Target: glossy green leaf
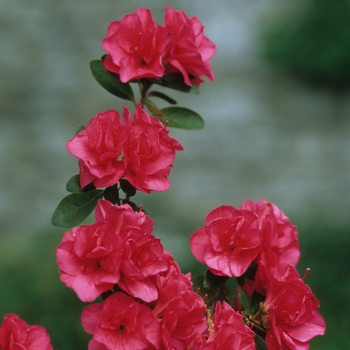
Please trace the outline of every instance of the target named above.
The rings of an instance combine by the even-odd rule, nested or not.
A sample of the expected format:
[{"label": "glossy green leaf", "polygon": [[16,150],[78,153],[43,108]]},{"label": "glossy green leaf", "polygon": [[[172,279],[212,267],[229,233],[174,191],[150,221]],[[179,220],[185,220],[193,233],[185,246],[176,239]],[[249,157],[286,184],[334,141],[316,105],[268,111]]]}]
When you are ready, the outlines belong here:
[{"label": "glossy green leaf", "polygon": [[203,285],[205,289],[212,291],[216,291],[220,288],[225,285],[228,278],[227,276],[218,276],[214,274],[209,270],[207,270],[207,271],[204,278]]},{"label": "glossy green leaf", "polygon": [[163,117],[159,118],[165,125],[168,121],[168,127],[175,127],[183,129],[192,130],[200,129],[204,127],[204,121],[201,116],[197,113],[189,109],[182,107],[168,107],[160,110],[163,116]]},{"label": "glossy green leaf", "polygon": [[158,91],[151,91],[148,93],[148,97],[157,97],[161,99],[162,99],[170,104],[177,104],[177,102],[175,100],[163,93]]},{"label": "glossy green leaf", "polygon": [[152,80],[152,82],[168,88],[169,88],[183,92],[191,93],[195,94],[199,94],[200,90],[199,87],[194,85],[190,86],[186,85],[184,81],[183,75],[180,73],[174,73],[172,74],[168,74],[164,76],[160,79],[156,79]]},{"label": "glossy green leaf", "polygon": [[79,125],[76,130],[75,132],[75,136],[76,135],[81,131],[85,129],[86,127],[82,125]]},{"label": "glossy green leaf", "polygon": [[264,340],[261,336],[257,335],[256,335],[254,339],[256,346],[256,350],[268,350],[268,348]]},{"label": "glossy green leaf", "polygon": [[201,289],[203,286],[204,276],[200,275],[192,275],[191,278],[193,289],[195,292],[197,289]]},{"label": "glossy green leaf", "polygon": [[156,104],[152,101],[146,98],[145,97],[142,101],[144,105],[148,108],[149,112],[154,116],[158,118],[162,118],[163,116],[161,111]]},{"label": "glossy green leaf", "polygon": [[79,175],[75,175],[69,179],[66,185],[66,189],[68,192],[75,193],[80,193],[84,192],[81,189],[80,184],[80,180]]},{"label": "glossy green leaf", "polygon": [[94,191],[79,193],[73,193],[67,196],[61,201],[56,209],[53,214],[52,219],[52,224],[56,226],[63,227],[72,227],[78,225],[93,211],[97,204],[98,200],[103,197],[103,190],[92,190]]},{"label": "glossy green leaf", "polygon": [[210,292],[209,290],[205,289],[203,285],[204,281],[204,276],[200,275],[192,275],[191,278],[193,291],[197,293],[201,296],[203,297],[208,296],[208,295]]},{"label": "glossy green leaf", "polygon": [[134,97],[133,91],[129,83],[122,83],[120,80],[118,75],[109,73],[105,68],[101,60],[94,60],[90,62],[90,68],[93,75],[97,82],[110,93],[120,98],[128,100],[135,102]]},{"label": "glossy green leaf", "polygon": [[130,197],[134,196],[136,193],[136,189],[129,181],[124,178],[121,178],[119,182],[122,190],[124,193]]},{"label": "glossy green leaf", "polygon": [[104,191],[104,198],[109,201],[113,204],[118,204],[119,202],[119,195],[118,186],[116,185],[115,185],[107,187]]},{"label": "glossy green leaf", "polygon": [[251,308],[251,300],[249,295],[246,291],[242,290],[240,290],[238,294],[239,302],[241,306],[242,306],[244,310],[249,312],[249,311]]}]

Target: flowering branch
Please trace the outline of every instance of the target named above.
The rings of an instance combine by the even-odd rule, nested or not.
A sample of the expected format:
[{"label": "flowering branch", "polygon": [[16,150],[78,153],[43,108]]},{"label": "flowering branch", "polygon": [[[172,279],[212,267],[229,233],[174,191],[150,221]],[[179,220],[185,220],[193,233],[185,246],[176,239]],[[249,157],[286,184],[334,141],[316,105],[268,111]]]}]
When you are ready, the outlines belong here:
[{"label": "flowering branch", "polygon": [[[195,258],[206,266],[207,271],[202,277],[183,273],[170,252],[166,251],[158,238],[153,235],[153,222],[143,209],[131,200],[138,192],[167,191],[170,187],[169,175],[177,152],[183,150],[181,143],[170,136],[168,127],[199,129],[205,124],[199,114],[187,108],[175,106],[160,109],[152,99],[159,98],[174,106],[176,101],[164,93],[150,89],[155,85],[188,93],[198,93],[202,78],[215,79],[209,62],[216,50],[215,46],[204,34],[204,25],[195,17],[190,18],[183,12],[167,7],[163,26],[154,22],[150,10],[141,8],[108,26],[107,37],[101,43],[107,53],[101,60],[91,60],[90,67],[93,75],[99,84],[116,97],[131,101],[136,109],[132,112],[124,106],[122,113],[112,109],[99,113],[84,126],[80,126],[75,135],[66,145],[69,152],[78,159],[79,174],[67,180],[66,189],[71,193],[61,201],[53,214],[52,221],[54,225],[68,228],[56,250],[57,263],[60,270],[60,279],[84,302],[92,302],[101,297],[102,301],[86,306],[82,314],[82,325],[87,333],[93,334],[88,349],[101,350],[130,349],[188,349],[192,350],[241,349],[251,350],[307,349],[312,338],[325,333],[325,322],[317,310],[319,302],[295,268],[300,256],[297,229],[276,205],[265,200],[243,202],[239,208],[227,205],[213,209],[206,217],[203,225],[190,237],[190,247]],[[48,336],[39,325],[30,327],[13,315],[6,315],[0,333],[0,349],[51,350]],[[94,211],[95,221],[91,224],[80,224]],[[140,101],[136,100],[131,83],[140,89]],[[227,285],[229,281],[236,281],[235,291]],[[32,341],[31,335],[37,333],[36,341]],[[23,337],[25,327],[28,335]]]}]

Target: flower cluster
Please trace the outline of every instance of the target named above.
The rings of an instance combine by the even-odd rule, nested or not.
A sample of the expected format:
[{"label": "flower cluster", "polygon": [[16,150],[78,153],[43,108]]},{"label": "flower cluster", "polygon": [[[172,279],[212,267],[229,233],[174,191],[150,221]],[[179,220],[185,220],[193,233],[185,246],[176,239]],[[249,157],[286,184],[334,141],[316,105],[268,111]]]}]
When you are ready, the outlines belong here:
[{"label": "flower cluster", "polygon": [[275,279],[265,266],[261,265],[258,269],[255,280],[255,290],[260,290],[265,299],[261,305],[263,309],[261,322],[263,327],[267,327],[266,339],[265,340],[269,349],[275,350],[283,348],[290,349],[307,349],[309,345],[309,341],[316,336],[324,335],[325,329],[325,323],[323,318],[317,310],[319,303],[309,287],[303,281],[294,267],[289,266],[284,277],[280,280]]},{"label": "flower cluster", "polygon": [[199,85],[202,81],[200,77],[204,76],[212,80],[214,79],[209,61],[215,53],[216,49],[214,44],[204,35],[204,25],[195,17],[190,18],[182,11],[178,11],[166,6],[164,25],[158,25],[154,22],[150,9],[140,8],[133,14],[126,15],[122,20],[112,22],[108,29],[108,36],[102,41],[102,46],[108,53],[105,58],[104,63],[107,70],[120,75],[120,80],[125,83],[139,78],[160,78],[165,74],[181,73],[187,85]]},{"label": "flower cluster", "polygon": [[288,265],[295,266],[298,261],[300,254],[296,228],[291,224],[286,216],[272,203],[262,200],[255,203],[249,200],[241,204],[240,210],[230,206],[221,206],[211,211],[205,219],[205,225],[196,231],[191,238],[190,243],[193,255],[201,262],[206,264],[211,272],[219,276],[238,277],[242,275],[252,263],[261,264],[270,269],[275,277],[279,279],[283,276]]},{"label": "flower cluster", "polygon": [[199,335],[195,335],[188,339],[187,345],[187,349],[196,350],[216,350],[220,349],[225,350],[235,349],[254,350],[256,349],[255,340],[255,333],[247,326],[243,323],[243,319],[241,313],[235,311],[228,303],[224,301],[221,303],[218,301],[215,308],[215,313],[210,321],[209,326],[206,332]]},{"label": "flower cluster", "polygon": [[[325,326],[323,318],[316,310],[320,305],[310,289],[300,277],[295,267],[300,255],[296,229],[280,209],[272,203],[262,200],[255,203],[249,199],[238,209],[231,206],[221,206],[211,211],[206,218],[205,225],[197,230],[190,239],[191,250],[196,258],[207,266],[213,276],[236,277],[240,284],[238,292],[242,299],[235,302],[235,307],[243,316],[245,324],[257,330],[266,336],[265,340],[269,350],[288,349],[307,349],[309,340],[316,336],[324,334]],[[248,303],[246,298],[259,301],[256,305],[252,305],[250,300]]]},{"label": "flower cluster", "polygon": [[[82,301],[90,302],[102,295],[103,303],[91,304],[85,308],[82,315],[82,323],[85,330],[93,335],[89,349],[191,349],[195,350],[226,349],[256,349],[254,329],[264,336],[268,349],[308,349],[308,343],[313,337],[324,334],[325,328],[324,320],[317,310],[319,304],[311,290],[300,277],[295,268],[299,255],[296,229],[275,205],[264,200],[255,203],[250,200],[242,203],[240,210],[230,206],[222,206],[209,213],[203,226],[194,233],[190,241],[192,250],[197,259],[206,264],[212,275],[221,278],[235,277],[241,280],[236,297],[231,303],[216,301],[214,307],[209,306],[217,299],[210,296],[206,306],[202,297],[193,291],[190,275],[183,275],[172,256],[153,235],[153,220],[141,211],[136,212],[128,205],[114,205],[106,200],[100,200],[95,211],[95,223],[76,227],[66,232],[56,252],[57,261],[61,274],[61,280],[69,287],[73,289]],[[247,304],[244,298],[252,301]]]},{"label": "flower cluster", "polygon": [[[122,117],[117,111],[111,110],[98,114],[73,139],[67,142],[68,151],[79,159],[80,183],[82,189],[92,183],[97,188],[114,185],[124,176],[133,187],[144,192],[169,190],[170,184],[168,178],[175,155],[175,151],[184,149],[179,142],[169,137],[168,131],[159,120],[147,114],[143,108],[145,104],[153,115],[163,117],[162,111],[150,100],[149,88],[156,83],[163,85],[159,79],[167,77],[167,86],[178,89],[179,82],[177,75],[182,77],[180,84],[186,87],[199,86],[203,81],[201,76],[214,80],[210,61],[216,50],[215,46],[204,34],[204,25],[195,17],[190,18],[183,12],[167,7],[164,25],[156,25],[149,9],[140,8],[133,14],[129,14],[119,21],[113,21],[108,28],[108,36],[102,42],[102,46],[108,53],[104,58],[102,63],[109,74],[104,80],[99,78],[106,72],[98,71],[94,77],[109,91],[130,100],[136,104],[128,82],[138,82],[141,89],[141,102],[137,108],[131,121],[129,109],[125,108]],[[158,96],[172,103],[177,103],[163,93],[152,92]],[[105,79],[112,82],[105,85]],[[181,114],[184,109],[176,109]]]},{"label": "flower cluster", "polygon": [[6,314],[4,318],[0,328],[0,350],[7,350],[54,350],[50,342],[50,338],[46,331],[44,327],[35,325],[29,326],[24,320],[20,319],[17,315],[13,314]]},{"label": "flower cluster", "polygon": [[[71,193],[60,202],[53,216],[53,223],[68,228],[56,250],[56,259],[61,281],[74,291],[81,301],[91,303],[83,310],[81,319],[83,327],[92,336],[88,350],[252,350],[308,350],[310,339],[325,333],[325,322],[317,310],[319,302],[296,270],[300,252],[296,228],[276,205],[264,200],[243,202],[239,209],[226,205],[214,209],[207,216],[203,225],[189,238],[193,255],[208,268],[204,277],[183,273],[171,254],[153,234],[153,220],[129,199],[137,192],[166,191],[170,188],[169,176],[176,152],[183,149],[181,143],[169,136],[168,125],[195,129],[203,126],[203,121],[197,113],[185,108],[174,107],[159,109],[149,97],[157,97],[176,105],[175,100],[159,91],[150,91],[151,85],[156,84],[185,92],[198,92],[203,76],[213,80],[210,61],[216,50],[215,46],[204,34],[204,25],[195,17],[190,18],[183,12],[166,7],[164,25],[154,23],[150,10],[142,8],[109,25],[107,37],[101,43],[107,54],[102,60],[93,61],[91,67],[94,77],[106,90],[119,97],[133,102],[136,108],[132,118],[130,112],[125,106],[122,115],[114,109],[99,113],[66,144],[68,151],[78,159],[79,176],[73,176],[68,182],[66,188]],[[0,327],[0,350],[53,350],[49,336],[43,327],[29,325],[14,314],[7,314]],[[140,103],[136,102],[129,82],[136,82],[140,89]],[[226,284],[228,278],[236,278],[237,284],[235,297]],[[95,208],[95,219],[94,223],[79,225]],[[121,200],[118,193],[120,189],[127,195]],[[103,300],[92,304],[99,296]],[[148,108],[150,115],[143,109],[144,105]]]},{"label": "flower cluster", "polygon": [[[108,29],[108,37],[102,41],[102,46],[108,53],[103,60],[103,66],[117,96],[123,96],[135,103],[136,109],[132,118],[129,110],[125,107],[122,115],[112,109],[98,114],[66,144],[69,152],[79,159],[79,190],[68,196],[67,205],[76,205],[76,201],[87,203],[92,197],[89,193],[98,195],[102,192],[106,200],[99,200],[95,212],[95,222],[89,225],[76,226],[66,232],[56,251],[57,263],[60,269],[60,279],[77,294],[82,301],[91,302],[102,295],[103,302],[87,306],[82,313],[82,323],[85,330],[93,336],[88,349],[184,349],[189,339],[205,333],[206,327],[206,309],[203,298],[193,291],[190,275],[184,275],[171,255],[153,234],[153,221],[127,199],[137,190],[145,192],[169,190],[170,184],[168,179],[176,151],[184,149],[180,143],[169,136],[169,131],[160,120],[150,115],[142,108],[145,104],[153,115],[163,116],[154,103],[149,101],[151,84],[159,83],[159,78],[169,76],[170,87],[176,88],[179,74],[185,87],[201,84],[201,75],[213,80],[209,59],[215,54],[215,46],[203,33],[203,26],[196,17],[188,18],[184,11],[175,11],[167,6],[164,26],[158,25],[153,21],[150,10],[142,8],[118,21],[112,22]],[[141,103],[136,104],[128,81],[139,82]],[[111,200],[108,194],[109,189],[117,192],[120,188],[127,194],[126,201]],[[172,103],[172,99],[159,92],[154,94]],[[111,86],[96,78],[109,92]],[[95,188],[107,187],[104,191],[96,192]],[[62,211],[68,210],[63,200]]]},{"label": "flower cluster", "polygon": [[153,223],[150,217],[141,212],[135,212],[128,204],[116,206],[103,199],[98,204],[95,214],[96,222],[90,225],[83,225],[66,232],[56,252],[57,263],[61,271],[61,280],[69,287],[73,289],[82,301],[92,301],[102,294],[104,303],[93,304],[86,307],[82,315],[83,326],[86,331],[94,335],[89,346],[95,349],[182,349],[188,337],[195,333],[203,333],[206,327],[205,316],[205,307],[203,299],[193,291],[189,276],[183,275],[170,253],[165,251],[159,240],[152,235]]},{"label": "flower cluster", "polygon": [[122,117],[116,110],[109,110],[103,113],[98,113],[96,117],[92,118],[86,127],[82,130],[71,140],[67,142],[68,151],[79,159],[80,183],[82,189],[91,183],[96,187],[104,187],[116,184],[123,176],[137,189],[148,193],[152,191],[165,191],[169,189],[170,185],[168,178],[175,155],[175,151],[184,149],[179,142],[168,135],[168,131],[159,120],[148,115],[139,103],[134,113],[134,118],[130,121],[130,112],[125,106]]},{"label": "flower cluster", "polygon": [[[75,176],[67,182],[67,190],[71,193],[60,203],[53,216],[53,221],[64,227],[73,227],[65,233],[56,251],[61,281],[74,290],[80,300],[91,303],[101,296],[103,301],[88,305],[82,312],[82,326],[92,337],[88,350],[215,350],[308,349],[309,340],[325,332],[325,323],[318,311],[319,304],[311,290],[300,277],[295,267],[300,257],[297,229],[276,205],[265,200],[244,202],[239,209],[227,205],[218,207],[209,213],[203,226],[194,233],[190,240],[191,249],[195,257],[208,268],[205,276],[184,275],[173,257],[153,234],[153,220],[129,199],[137,192],[166,191],[170,188],[169,176],[176,152],[183,149],[178,141],[170,137],[167,127],[169,121],[184,128],[197,128],[202,125],[200,116],[191,110],[174,107],[159,109],[149,98],[155,96],[173,104],[177,102],[160,91],[150,91],[150,87],[155,84],[186,92],[197,91],[203,76],[214,80],[209,60],[215,54],[215,46],[203,33],[203,24],[195,17],[190,18],[182,11],[176,11],[167,6],[164,25],[154,23],[150,10],[142,8],[118,21],[111,22],[102,45],[108,54],[100,61],[95,61],[91,69],[97,81],[108,91],[119,97],[132,101],[136,108],[133,117],[125,106],[121,116],[115,109],[99,113],[66,144],[69,152],[79,159],[79,180]],[[140,89],[140,104],[136,103],[129,82],[137,82]],[[235,297],[226,284],[228,278],[235,278],[238,284]],[[95,222],[78,226],[95,209]],[[118,198],[120,188],[126,195],[125,199]],[[152,116],[143,109],[145,104]]]}]

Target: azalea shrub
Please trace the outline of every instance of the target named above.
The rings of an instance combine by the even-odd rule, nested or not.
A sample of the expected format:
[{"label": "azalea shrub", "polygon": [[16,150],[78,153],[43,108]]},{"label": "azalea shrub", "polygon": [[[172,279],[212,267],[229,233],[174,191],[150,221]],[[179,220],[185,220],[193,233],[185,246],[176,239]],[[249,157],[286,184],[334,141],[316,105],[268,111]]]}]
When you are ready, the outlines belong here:
[{"label": "azalea shrub", "polygon": [[[297,229],[276,205],[264,199],[257,201],[247,200],[237,208],[228,204],[215,208],[207,215],[202,226],[192,234],[189,242],[192,253],[203,266],[206,273],[197,276],[183,272],[173,256],[153,233],[154,223],[144,207],[133,198],[139,192],[149,193],[153,191],[162,192],[170,188],[169,177],[177,151],[183,151],[181,143],[170,136],[170,128],[199,129],[205,123],[200,115],[188,108],[175,106],[177,102],[162,91],[173,90],[197,94],[204,78],[214,80],[210,60],[216,52],[215,44],[205,36],[203,24],[195,17],[189,17],[183,12],[167,7],[163,26],[154,22],[150,10],[143,8],[109,24],[106,38],[102,40],[102,47],[108,53],[99,60],[90,61],[91,71],[98,83],[110,93],[133,103],[134,112],[124,106],[123,111],[109,110],[97,114],[84,126],[79,126],[74,136],[66,144],[68,151],[77,158],[79,173],[71,177],[65,186],[69,193],[58,205],[52,217],[52,224],[68,228],[56,250],[56,259],[62,282],[74,291],[81,302],[89,302],[82,312],[81,321],[84,330],[92,336],[88,346],[89,350],[144,349],[186,349],[190,350],[261,349],[308,349],[310,340],[325,333],[325,323],[318,310],[319,302],[309,287],[296,269],[300,254]],[[15,314],[5,315],[0,331],[0,349],[52,349],[47,332],[40,326],[29,326]],[[160,109],[152,99],[159,98],[174,106]],[[140,100],[136,101],[133,85],[140,90]],[[92,223],[82,223],[93,212],[95,217]],[[151,89],[160,85],[162,92]]]}]

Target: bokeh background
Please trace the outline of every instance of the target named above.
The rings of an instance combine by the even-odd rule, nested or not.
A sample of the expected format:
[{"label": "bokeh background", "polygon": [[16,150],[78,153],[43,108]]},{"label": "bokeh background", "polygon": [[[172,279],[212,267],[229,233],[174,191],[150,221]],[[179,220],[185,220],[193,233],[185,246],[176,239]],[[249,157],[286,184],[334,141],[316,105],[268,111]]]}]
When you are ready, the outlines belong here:
[{"label": "bokeh background", "polygon": [[277,204],[298,228],[301,245],[302,257],[298,269],[302,275],[306,267],[312,267],[307,282],[320,300],[320,310],[327,322],[326,336],[311,341],[311,349],[350,349],[350,213],[350,92],[350,9],[348,0],[221,0],[217,1],[153,0],[145,1],[97,0],[0,0],[0,193],[0,319],[6,313],[15,312],[30,323],[43,324],[50,332],[55,349],[86,349],[89,338],[80,327],[80,313],[84,305],[59,281],[54,252],[65,230],[52,227],[50,223],[52,213],[60,200],[66,195],[65,182],[77,172],[77,161],[65,150],[65,142],[72,137],[78,125],[85,123],[98,112],[113,108],[120,110],[124,103],[106,92],[95,82],[89,70],[89,61],[102,56],[101,40],[105,37],[108,24],[143,5],[151,9],[157,22],[162,24],[165,6],[183,10],[190,16],[195,15],[204,23],[206,35],[217,44],[217,54],[212,60],[215,82],[205,82],[198,96],[169,92],[179,103],[200,113],[206,121],[205,129],[198,131],[171,130],[171,135],[183,143],[186,151],[178,153],[171,176],[172,186],[169,192],[135,196],[135,202],[143,205],[155,221],[155,234],[161,237],[165,248],[172,252],[184,271],[203,272],[203,268],[192,259],[188,244],[189,237],[202,223],[208,212],[215,207],[224,204],[239,206],[243,200],[265,198]]}]

